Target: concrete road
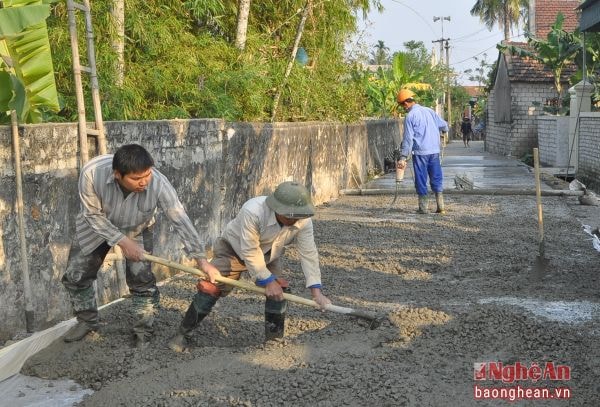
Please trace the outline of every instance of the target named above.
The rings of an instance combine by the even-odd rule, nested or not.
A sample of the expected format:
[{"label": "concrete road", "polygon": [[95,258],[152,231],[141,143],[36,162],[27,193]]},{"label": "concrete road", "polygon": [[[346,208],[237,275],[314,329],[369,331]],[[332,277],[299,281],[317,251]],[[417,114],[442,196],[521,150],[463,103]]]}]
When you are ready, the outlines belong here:
[{"label": "concrete road", "polygon": [[[444,148],[442,160],[444,179],[444,190],[456,190],[455,180],[457,175],[467,179],[473,183],[474,189],[511,191],[516,190],[525,190],[530,191],[535,190],[535,181],[533,168],[516,159],[491,154],[484,151],[484,141],[471,142],[469,148],[465,148],[462,141],[456,140],[450,143]],[[396,189],[395,173],[388,174],[372,180],[363,185],[363,190],[388,190],[392,192]],[[409,162],[409,166],[405,171],[405,179],[398,185],[401,191],[407,193],[414,190],[412,162]],[[557,188],[542,182],[542,190],[551,190]],[[566,182],[561,189],[567,189]]]}]

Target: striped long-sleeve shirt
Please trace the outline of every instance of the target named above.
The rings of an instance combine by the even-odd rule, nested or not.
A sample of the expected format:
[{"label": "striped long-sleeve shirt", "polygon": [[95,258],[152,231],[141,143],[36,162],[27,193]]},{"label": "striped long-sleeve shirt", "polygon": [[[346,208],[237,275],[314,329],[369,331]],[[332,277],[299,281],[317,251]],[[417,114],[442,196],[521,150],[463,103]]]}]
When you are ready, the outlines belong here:
[{"label": "striped long-sleeve shirt", "polygon": [[164,175],[154,168],[151,169],[152,177],[145,191],[125,194],[114,177],[112,166],[113,155],[102,155],[92,159],[82,168],[78,183],[81,207],[76,220],[76,235],[83,253],[87,255],[105,241],[112,247],[126,236],[132,238],[138,237],[144,229],[152,225],[155,221],[154,215],[159,206],[174,226],[185,247],[186,252],[193,258],[205,258],[204,247],[197,232],[177,196],[176,191]]}]

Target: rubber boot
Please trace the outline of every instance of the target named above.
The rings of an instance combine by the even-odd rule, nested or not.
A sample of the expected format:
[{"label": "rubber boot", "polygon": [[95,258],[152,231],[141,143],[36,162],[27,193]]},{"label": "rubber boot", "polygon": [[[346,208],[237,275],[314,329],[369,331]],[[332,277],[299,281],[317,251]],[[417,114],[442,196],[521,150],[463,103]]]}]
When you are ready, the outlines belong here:
[{"label": "rubber boot", "polygon": [[437,207],[436,213],[441,214],[445,214],[445,208],[443,194],[442,192],[437,192],[439,193],[435,193],[435,195]]},{"label": "rubber boot", "polygon": [[194,299],[190,305],[178,329],[178,334],[169,341],[168,346],[171,350],[180,353],[188,350],[191,346],[190,340],[193,331],[198,325],[210,312],[216,303],[218,298],[202,292],[198,292],[194,297]]},{"label": "rubber boot", "polygon": [[426,214],[429,212],[428,209],[428,196],[426,195],[419,195],[418,200],[419,207],[417,211],[417,213],[422,214]]},{"label": "rubber boot", "polygon": [[68,331],[63,338],[63,341],[68,343],[78,341],[84,338],[88,333],[98,330],[97,326],[92,326],[85,322],[78,322],[75,326]]}]

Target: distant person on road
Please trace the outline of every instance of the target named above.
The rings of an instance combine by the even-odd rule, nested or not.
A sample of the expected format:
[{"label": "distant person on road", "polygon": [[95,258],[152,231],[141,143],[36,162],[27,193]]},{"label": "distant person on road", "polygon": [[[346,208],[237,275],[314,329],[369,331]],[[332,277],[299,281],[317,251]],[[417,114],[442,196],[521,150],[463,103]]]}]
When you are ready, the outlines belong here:
[{"label": "distant person on road", "polygon": [[[293,242],[296,243],[305,280],[315,302],[323,308],[331,302],[322,292],[321,277],[318,254],[314,239],[312,217],[315,211],[309,192],[305,187],[295,182],[284,182],[279,185],[272,194],[253,198],[245,202],[236,217],[228,223],[222,235],[214,244],[214,256],[211,262],[225,277],[238,280],[243,272],[247,272],[257,286],[264,287],[266,291],[265,314],[265,340],[273,340],[283,337],[287,303],[283,296],[284,292],[290,292],[287,282],[281,278],[282,268],[281,260],[286,246]],[[171,339],[168,345],[173,351],[182,352],[190,347],[190,341],[193,331],[204,318],[209,314],[219,298],[231,293],[232,287],[222,283],[215,284],[201,279],[197,286],[198,290],[187,310],[179,327],[177,335]]]},{"label": "distant person on road", "polygon": [[135,346],[144,348],[153,332],[153,323],[159,300],[159,293],[150,263],[143,261],[144,252],[152,252],[154,216],[158,206],[173,224],[189,255],[196,260],[199,267],[213,279],[219,273],[207,260],[198,234],[178,198],[175,190],[163,174],[154,168],[153,158],[141,145],[129,144],[119,148],[114,155],[104,155],[93,158],[82,168],[78,185],[80,200],[80,210],[76,219],[76,230],[62,282],[69,294],[78,323],[63,338],[66,343],[81,340],[89,333],[99,329],[99,318],[93,282],[110,248],[119,245],[126,259],[126,281],[132,296],[132,306],[137,319],[133,326]]},{"label": "distant person on road", "polygon": [[469,147],[469,143],[471,139],[472,133],[472,128],[470,119],[468,117],[464,117],[462,122],[461,125],[461,129],[462,137],[465,148]]},{"label": "distant person on road", "polygon": [[415,94],[407,89],[401,89],[397,95],[397,101],[407,112],[404,122],[404,129],[400,152],[400,158],[397,162],[397,168],[406,169],[408,155],[413,154],[413,163],[415,186],[418,196],[418,213],[423,214],[428,213],[428,191],[427,182],[429,178],[432,190],[435,194],[437,206],[436,212],[441,214],[445,213],[443,194],[443,176],[440,158],[441,143],[440,132],[448,132],[448,125],[440,116],[431,109],[420,105],[415,102]]}]

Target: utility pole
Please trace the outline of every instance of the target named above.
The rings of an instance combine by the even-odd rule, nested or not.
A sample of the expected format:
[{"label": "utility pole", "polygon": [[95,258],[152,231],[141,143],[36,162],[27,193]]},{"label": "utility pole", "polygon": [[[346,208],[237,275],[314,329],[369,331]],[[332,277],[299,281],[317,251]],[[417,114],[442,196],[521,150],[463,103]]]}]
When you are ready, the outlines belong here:
[{"label": "utility pole", "polygon": [[448,118],[449,136],[452,137],[452,126],[451,103],[451,79],[450,68],[449,39],[446,39],[445,44],[446,54],[447,76],[447,110]]},{"label": "utility pole", "polygon": [[[440,39],[432,41],[432,43],[440,43],[439,63],[443,63],[444,43],[446,43],[446,50],[447,56],[446,61],[447,69],[449,70],[448,48],[448,44],[449,38],[444,38],[444,20],[451,21],[451,16],[434,16],[433,19],[434,22],[440,21],[441,23],[442,36]],[[442,103],[436,102],[436,111],[440,116],[444,116],[443,112],[443,108],[439,110],[439,106],[444,104],[444,99],[449,100],[448,94],[444,91],[444,95],[441,102]],[[449,103],[448,105],[448,112],[447,119],[450,113]]]}]

